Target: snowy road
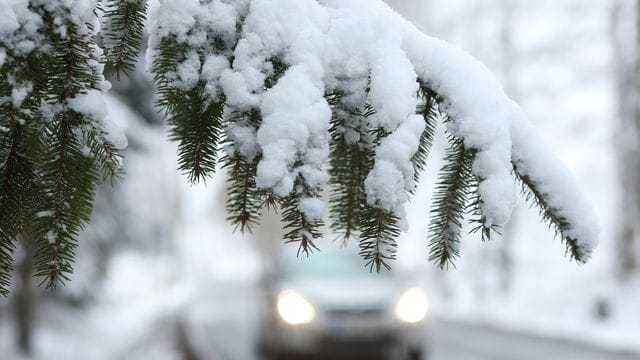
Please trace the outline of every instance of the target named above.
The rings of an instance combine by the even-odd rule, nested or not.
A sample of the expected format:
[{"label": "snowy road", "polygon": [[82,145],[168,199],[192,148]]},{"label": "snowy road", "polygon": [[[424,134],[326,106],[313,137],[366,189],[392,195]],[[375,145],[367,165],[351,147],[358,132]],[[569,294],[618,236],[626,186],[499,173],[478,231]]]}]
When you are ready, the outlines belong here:
[{"label": "snowy road", "polygon": [[[633,354],[609,351],[586,344],[563,340],[533,336],[505,331],[481,325],[466,324],[437,320],[430,327],[425,345],[428,346],[429,360],[556,360],[640,360],[640,354]],[[216,358],[224,360],[252,360],[259,359],[253,352],[257,314],[255,301],[259,299],[256,293],[248,288],[242,289],[223,288],[217,291],[218,306],[224,315],[210,321],[203,319],[196,325],[200,338],[195,345],[207,354],[216,354]]]},{"label": "snowy road", "polygon": [[640,354],[627,354],[608,351],[589,345],[570,341],[536,337],[499,330],[485,326],[454,323],[441,321],[435,323],[432,329],[430,340],[430,350],[431,359],[438,360],[444,359],[451,360],[537,360],[541,359],[550,360],[625,360],[640,359]]}]

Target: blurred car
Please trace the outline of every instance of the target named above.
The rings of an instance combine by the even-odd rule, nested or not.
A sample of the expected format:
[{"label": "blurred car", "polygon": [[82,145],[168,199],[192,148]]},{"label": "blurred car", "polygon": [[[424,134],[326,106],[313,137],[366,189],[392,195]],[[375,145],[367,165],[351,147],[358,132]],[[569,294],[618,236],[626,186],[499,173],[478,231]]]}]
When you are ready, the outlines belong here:
[{"label": "blurred car", "polygon": [[289,359],[293,357],[311,355],[315,357],[356,357],[360,358],[385,357],[416,360],[423,359],[423,352],[425,336],[425,321],[428,309],[428,302],[425,291],[394,271],[370,272],[363,264],[355,249],[336,249],[324,249],[308,256],[287,252],[278,258],[274,267],[263,283],[266,294],[265,311],[259,334],[259,342],[263,355],[269,359]]}]

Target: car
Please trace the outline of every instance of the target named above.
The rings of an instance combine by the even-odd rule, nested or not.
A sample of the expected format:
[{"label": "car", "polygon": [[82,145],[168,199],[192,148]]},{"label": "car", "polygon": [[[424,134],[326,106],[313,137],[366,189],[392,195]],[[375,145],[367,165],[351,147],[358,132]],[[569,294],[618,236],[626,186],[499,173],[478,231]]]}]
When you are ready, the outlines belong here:
[{"label": "car", "polygon": [[371,272],[358,255],[357,249],[347,249],[334,247],[307,255],[296,256],[295,252],[287,251],[280,255],[263,282],[264,300],[264,309],[258,336],[261,351],[266,359],[288,359],[309,356],[324,358],[353,357],[370,359],[374,357],[418,360],[423,358],[427,315],[429,304],[425,290],[396,271]]}]

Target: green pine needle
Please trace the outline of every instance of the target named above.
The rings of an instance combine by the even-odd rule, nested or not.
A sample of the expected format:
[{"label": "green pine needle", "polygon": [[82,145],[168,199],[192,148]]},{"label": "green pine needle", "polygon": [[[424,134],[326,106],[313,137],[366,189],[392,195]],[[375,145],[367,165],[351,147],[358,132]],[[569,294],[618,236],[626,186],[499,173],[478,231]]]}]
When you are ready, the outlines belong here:
[{"label": "green pine needle", "polygon": [[[361,212],[366,203],[366,196],[364,188],[364,182],[368,173],[373,165],[373,151],[368,141],[367,128],[367,117],[373,113],[371,105],[365,105],[360,109],[350,109],[341,102],[342,94],[338,93],[327,94],[328,101],[333,109],[333,114],[330,131],[331,136],[330,151],[330,185],[331,189],[330,204],[330,210],[331,230],[341,234],[344,242],[356,235],[360,228]],[[357,137],[357,141],[353,141],[353,137]]]},{"label": "green pine needle", "polygon": [[299,243],[298,256],[302,253],[308,255],[315,251],[320,251],[316,243],[322,236],[320,229],[323,225],[322,220],[309,221],[299,209],[299,200],[300,198],[298,194],[291,194],[284,199],[281,205],[282,213],[282,219],[286,233],[283,235],[286,243]]},{"label": "green pine needle", "polygon": [[[228,170],[228,178],[226,210],[228,215],[227,219],[234,227],[234,231],[240,229],[241,233],[249,232],[253,233],[253,227],[258,224],[262,209],[269,206],[276,206],[271,201],[267,202],[267,197],[264,190],[258,189],[256,185],[256,179],[257,167],[261,157],[257,155],[252,159],[247,159],[241,155],[239,151],[235,150],[235,143],[228,138],[224,140],[224,145],[230,150],[231,154],[224,156],[222,160],[224,169]],[[245,112],[236,111],[230,116],[229,123],[240,124],[257,128],[261,122],[261,116],[258,109],[253,109]]]},{"label": "green pine needle", "polygon": [[179,169],[187,175],[189,181],[193,183],[203,180],[211,176],[216,170],[218,147],[221,137],[224,106],[224,100],[209,104],[203,95],[204,87],[198,87],[183,94],[176,99],[177,103],[170,111],[168,122],[170,127],[170,140],[178,142],[178,161]]},{"label": "green pine needle", "polygon": [[435,188],[433,199],[433,207],[431,213],[431,220],[429,228],[429,259],[437,264],[440,269],[453,265],[454,260],[459,257],[460,239],[464,214],[469,202],[474,180],[472,172],[472,166],[475,154],[473,150],[466,149],[462,140],[456,137],[448,135],[450,146],[447,150],[445,157],[446,163],[441,170],[439,180]]},{"label": "green pine needle", "polygon": [[502,227],[494,224],[490,225],[487,225],[486,217],[482,211],[482,207],[483,201],[478,188],[481,180],[477,177],[474,177],[470,187],[471,199],[467,207],[467,212],[471,217],[469,221],[473,226],[469,233],[480,233],[483,242],[490,241],[495,233],[502,236],[501,231]]},{"label": "green pine needle", "polygon": [[33,209],[33,202],[31,198],[35,196],[34,182],[35,176],[32,163],[26,156],[26,150],[24,146],[24,128],[16,123],[14,115],[10,112],[8,117],[14,122],[14,127],[0,138],[0,154],[2,161],[0,169],[0,295],[4,296],[8,295],[13,267],[13,257],[16,239],[19,233],[24,232],[27,227],[24,220],[25,214],[29,209]]},{"label": "green pine needle", "polygon": [[390,270],[391,266],[388,262],[396,259],[397,247],[396,238],[400,235],[400,230],[397,224],[398,218],[389,212],[367,204],[362,211],[361,222],[361,229],[359,245],[360,249],[360,255],[364,258],[366,262],[365,266],[369,267],[370,271],[374,270],[379,273],[382,268]]},{"label": "green pine needle", "polygon": [[[422,116],[425,122],[425,128],[420,138],[419,148],[412,159],[414,166],[414,177],[416,184],[418,184],[420,176],[426,166],[435,135],[436,127],[439,114],[438,112],[436,94],[426,86],[422,84],[417,94],[420,101],[416,113]],[[415,189],[411,191],[413,195]]]},{"label": "green pine needle", "polygon": [[106,0],[104,7],[104,28],[102,33],[105,38],[105,53],[107,62],[111,67],[112,71],[116,72],[117,79],[120,79],[120,72],[124,73],[125,75],[134,70],[139,54],[143,38],[147,8],[147,0]]},{"label": "green pine needle", "polygon": [[534,181],[520,171],[514,163],[514,172],[521,185],[523,195],[529,204],[538,208],[541,218],[549,227],[554,229],[555,235],[560,237],[566,248],[566,254],[578,263],[583,264],[589,259],[590,253],[578,244],[577,240],[566,234],[571,227],[571,225],[568,220],[560,214],[558,210],[550,206],[545,193],[539,189]]}]

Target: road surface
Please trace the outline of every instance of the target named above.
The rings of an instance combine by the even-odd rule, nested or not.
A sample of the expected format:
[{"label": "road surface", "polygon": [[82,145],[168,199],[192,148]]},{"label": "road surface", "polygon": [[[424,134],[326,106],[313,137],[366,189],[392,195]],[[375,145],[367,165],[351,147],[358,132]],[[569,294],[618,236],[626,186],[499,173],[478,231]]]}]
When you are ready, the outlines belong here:
[{"label": "road surface", "polygon": [[[548,338],[521,333],[515,333],[484,325],[470,324],[440,320],[434,320],[425,338],[425,346],[428,350],[429,360],[585,360],[640,360],[640,355],[606,350],[586,343],[560,339]],[[256,336],[257,307],[255,301],[260,298],[253,290],[219,289],[215,302],[221,315],[212,321],[199,318],[199,323],[193,325],[192,333],[200,334],[194,345],[208,355],[202,358],[210,358],[212,353],[221,360],[260,360],[253,350]]]},{"label": "road surface", "polygon": [[588,344],[567,340],[548,338],[504,331],[484,325],[475,325],[441,321],[436,321],[429,338],[431,359],[438,360],[556,360],[640,360],[640,354],[609,351]]}]

